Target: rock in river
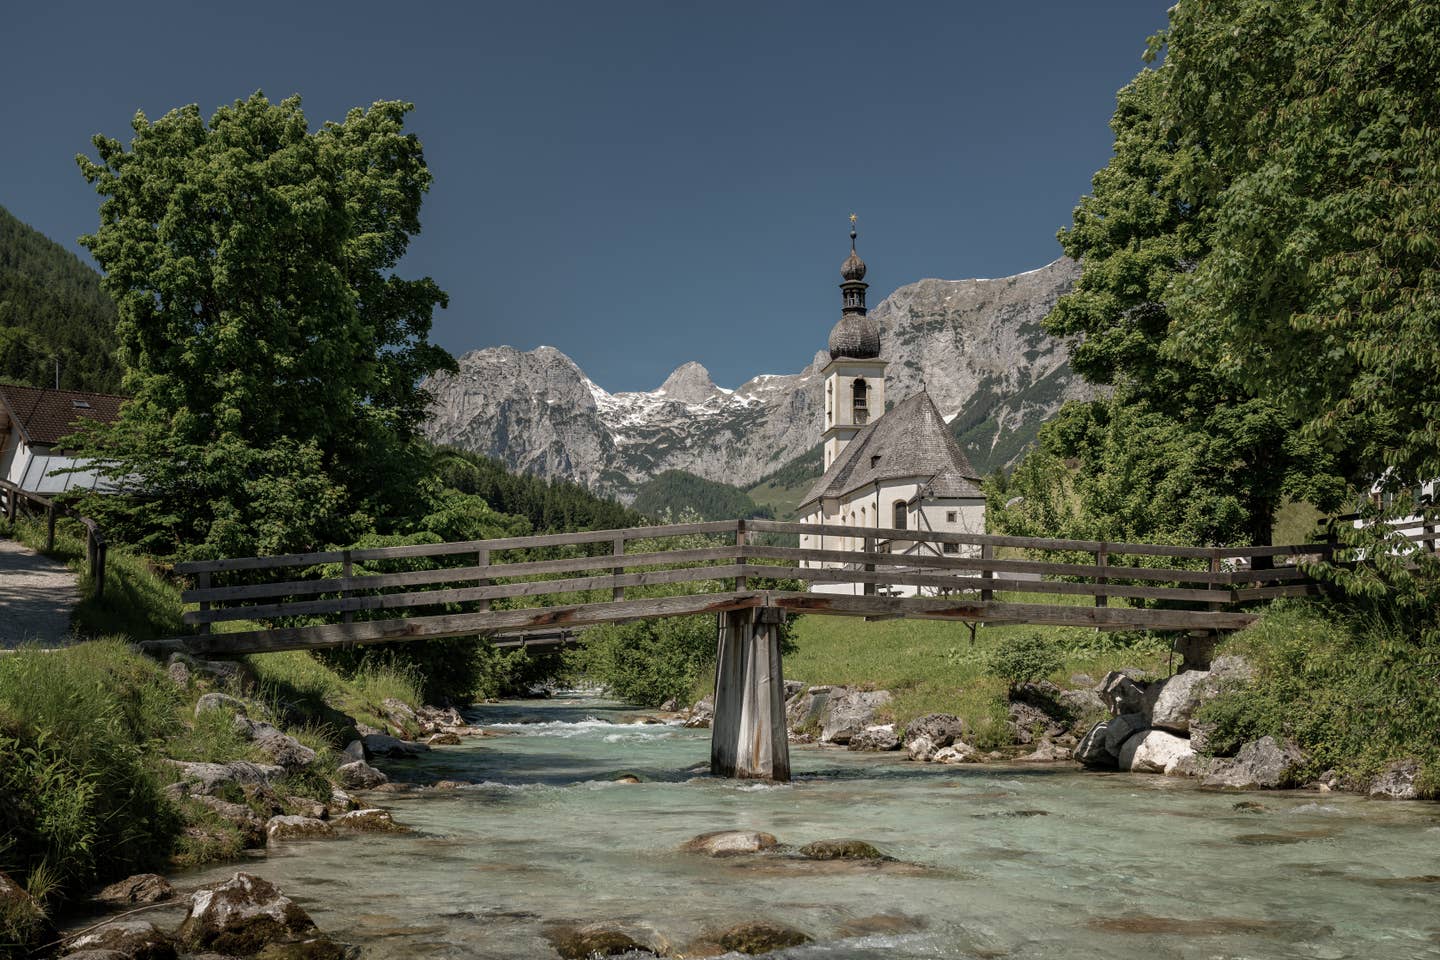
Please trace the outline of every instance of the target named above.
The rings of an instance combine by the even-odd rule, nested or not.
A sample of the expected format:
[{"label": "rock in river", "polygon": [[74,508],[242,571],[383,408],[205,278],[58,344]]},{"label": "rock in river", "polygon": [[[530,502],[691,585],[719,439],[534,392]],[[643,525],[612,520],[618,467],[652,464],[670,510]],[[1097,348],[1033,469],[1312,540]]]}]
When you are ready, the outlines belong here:
[{"label": "rock in river", "polygon": [[333,836],[334,831],[330,824],[318,818],[290,815],[272,817],[266,824],[266,832],[270,842],[281,842],[285,840],[319,838]]},{"label": "rock in river", "polygon": [[174,894],[174,889],[164,877],[156,874],[138,874],[109,885],[100,891],[95,898],[100,901],[120,905],[149,904],[170,899]]},{"label": "rock in river", "polygon": [[132,960],[174,960],[178,953],[171,938],[150,921],[139,919],[116,921],[104,924],[67,941],[64,946],[67,954],[84,951],[113,950]]},{"label": "rock in river", "polygon": [[851,738],[847,746],[850,751],[875,751],[880,752],[898,750],[900,746],[900,738],[896,735],[894,724],[870,725]]},{"label": "rock in river", "polygon": [[708,856],[719,857],[753,853],[771,849],[778,845],[777,839],[769,833],[753,831],[717,831],[699,835],[684,844],[681,849],[686,852],[703,854]]},{"label": "rock in river", "polygon": [[800,848],[799,854],[807,859],[818,860],[848,860],[887,861],[895,859],[882,853],[870,843],[856,839],[826,839],[812,842]]},{"label": "rock in river", "polygon": [[812,938],[796,929],[778,924],[762,921],[754,921],[737,925],[721,932],[715,941],[725,950],[752,955],[763,954],[811,942]]},{"label": "rock in river", "polygon": [[918,738],[927,737],[935,749],[951,745],[963,735],[964,723],[959,717],[949,714],[932,713],[915,718],[906,725],[904,733],[904,740],[907,745]]},{"label": "rock in river", "polygon": [[192,895],[190,909],[177,934],[179,940],[191,950],[245,956],[256,954],[271,942],[283,942],[312,936],[316,931],[315,925],[307,913],[266,879],[239,871],[229,880],[203,888]]},{"label": "rock in river", "polygon": [[378,808],[365,808],[346,813],[338,817],[333,821],[336,827],[361,832],[388,832],[392,833],[409,832],[406,828],[394,821],[389,811]]},{"label": "rock in river", "polygon": [[389,781],[387,776],[364,761],[355,761],[338,766],[336,773],[340,786],[346,789],[372,789]]},{"label": "rock in river", "polygon": [[563,960],[588,960],[595,957],[605,957],[636,953],[653,956],[655,951],[643,936],[637,938],[637,931],[629,929],[628,925],[605,923],[601,922],[575,927],[557,927],[546,934],[552,946]]},{"label": "rock in river", "polygon": [[1161,730],[1150,730],[1136,733],[1128,739],[1122,747],[1119,759],[1119,769],[1135,772],[1145,772],[1175,775],[1181,772],[1185,761],[1194,757],[1194,753],[1187,739]]},{"label": "rock in river", "polygon": [[1272,789],[1289,787],[1295,783],[1305,759],[1303,753],[1293,744],[1280,742],[1270,735],[1257,740],[1244,744],[1233,759],[1212,759],[1207,766],[1201,785],[1234,789]]},{"label": "rock in river", "polygon": [[1416,760],[1411,759],[1398,761],[1387,766],[1368,788],[1368,794],[1373,797],[1412,800],[1418,797],[1417,782],[1420,772],[1420,765]]},{"label": "rock in river", "polygon": [[864,691],[834,688],[831,693],[825,706],[825,715],[820,736],[822,743],[848,744],[849,740],[867,727],[874,724],[876,712],[891,702],[892,696],[889,691]]}]

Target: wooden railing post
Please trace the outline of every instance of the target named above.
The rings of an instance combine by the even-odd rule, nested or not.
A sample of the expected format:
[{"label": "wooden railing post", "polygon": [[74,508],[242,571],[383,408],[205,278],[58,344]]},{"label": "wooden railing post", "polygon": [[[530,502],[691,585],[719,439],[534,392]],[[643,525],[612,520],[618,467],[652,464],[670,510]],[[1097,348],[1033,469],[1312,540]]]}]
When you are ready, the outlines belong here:
[{"label": "wooden railing post", "polygon": [[50,552],[54,550],[55,538],[56,516],[57,512],[55,503],[51,501],[46,508],[47,531],[45,552]]},{"label": "wooden railing post", "polygon": [[16,490],[7,490],[7,518],[9,522],[13,524],[16,518],[16,511],[18,495]]},{"label": "wooden railing post", "polygon": [[[487,548],[481,548],[477,554],[477,562],[480,567],[488,567],[490,563],[490,550]],[[478,601],[478,609],[482,611],[490,610],[491,606],[490,599],[482,599]],[[476,586],[482,588],[491,585],[493,581],[487,577],[482,577],[476,581]]]},{"label": "wooden railing post", "polygon": [[[211,585],[211,574],[207,571],[203,571],[196,574],[196,585],[199,590],[208,590]],[[211,624],[207,621],[199,624],[197,629],[200,634],[209,634],[211,630]],[[199,603],[199,608],[202,613],[210,610],[211,606],[210,602],[202,599]]]},{"label": "wooden railing post", "polygon": [[[342,578],[348,582],[353,575],[353,563],[350,549],[344,549],[342,559]],[[342,622],[347,624],[354,623],[354,610],[344,609],[342,613]],[[340,595],[342,602],[353,596],[353,592],[347,588],[341,591]]]},{"label": "wooden railing post", "polygon": [[93,571],[93,578],[96,598],[103,598],[104,594],[106,577],[106,561],[108,549],[108,545],[103,539],[98,542],[96,553],[96,562]]},{"label": "wooden railing post", "polygon": [[[743,549],[747,541],[745,520],[741,519],[737,521],[736,540],[737,554],[743,554]],[[748,590],[748,577],[743,573],[735,578],[735,589],[736,593]],[[746,566],[746,558],[742,555],[737,555],[736,564],[741,567]]]},{"label": "wooden railing post", "polygon": [[[623,557],[625,552],[625,538],[622,536],[614,539],[613,552],[615,556]],[[625,590],[623,586],[615,586],[612,590],[612,600],[617,601],[622,601],[625,597]],[[612,574],[616,577],[621,577],[624,573],[624,566],[612,567]]]},{"label": "wooden railing post", "polygon": [[[981,563],[994,560],[994,545],[988,544],[981,544]],[[994,580],[994,571],[988,566],[982,567],[981,576],[983,580]],[[981,589],[981,601],[993,601],[993,590],[987,587]]]},{"label": "wooden railing post", "polygon": [[[863,548],[866,554],[873,554],[876,550],[876,539],[873,535],[868,535],[863,538]],[[863,595],[868,596],[873,596],[876,592],[876,585],[873,581],[868,581],[863,584]],[[867,573],[874,573],[876,568],[874,562],[868,562],[863,565],[863,571]]]},{"label": "wooden railing post", "polygon": [[[1108,551],[1103,540],[1095,552],[1096,566],[1102,571],[1096,576],[1095,581],[1098,588],[1102,588],[1109,583],[1108,578],[1103,572],[1108,566]],[[1106,607],[1108,603],[1108,594],[1102,589],[1098,589],[1095,597],[1094,606],[1099,607]]]},{"label": "wooden railing post", "polygon": [[[1210,590],[1219,591],[1221,586],[1218,580],[1218,576],[1222,572],[1222,560],[1220,548],[1214,548],[1209,559],[1209,570],[1214,578],[1208,586]],[[1209,610],[1222,610],[1227,604],[1223,601],[1213,601],[1208,604]],[[1228,591],[1230,602],[1234,602],[1234,587]]]}]

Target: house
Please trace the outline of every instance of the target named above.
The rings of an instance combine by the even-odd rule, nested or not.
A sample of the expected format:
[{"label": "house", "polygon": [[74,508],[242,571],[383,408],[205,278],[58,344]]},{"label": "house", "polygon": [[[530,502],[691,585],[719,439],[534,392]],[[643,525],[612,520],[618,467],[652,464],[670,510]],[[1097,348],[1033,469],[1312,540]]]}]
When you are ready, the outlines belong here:
[{"label": "house", "polygon": [[[118,420],[121,405],[127,398],[113,395],[0,384],[0,478],[32,493],[53,494],[75,489],[95,489],[104,483],[93,470],[85,470],[87,462],[68,454],[60,444],[79,420],[97,420],[108,423]],[[74,473],[55,473],[75,467],[82,468]]]},{"label": "house", "polygon": [[[867,268],[855,250],[856,231],[851,227],[852,250],[842,266],[842,315],[829,337],[830,360],[821,373],[825,378],[825,413],[821,432],[824,473],[798,508],[800,523],[953,533],[984,533],[985,500],[980,481],[928,393],[922,391],[885,411],[885,371],[879,322],[867,315],[864,278]],[[900,554],[978,556],[977,546],[918,542],[889,531],[874,538],[876,551]],[[834,551],[862,551],[867,537],[800,534],[801,548]],[[865,592],[865,584],[817,581],[810,588],[816,592],[858,594]],[[809,561],[807,567],[859,569],[860,562]],[[928,589],[899,585],[881,589],[894,595],[917,596]]]}]

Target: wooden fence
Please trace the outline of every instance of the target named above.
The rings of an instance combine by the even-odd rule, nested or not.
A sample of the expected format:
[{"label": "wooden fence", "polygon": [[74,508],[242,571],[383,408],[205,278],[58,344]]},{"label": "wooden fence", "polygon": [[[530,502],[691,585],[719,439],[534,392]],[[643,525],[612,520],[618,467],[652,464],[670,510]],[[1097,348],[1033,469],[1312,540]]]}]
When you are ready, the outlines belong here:
[{"label": "wooden fence", "polygon": [[85,530],[87,568],[90,574],[96,597],[104,595],[107,544],[97,522],[72,508],[49,497],[27,491],[8,481],[0,480],[0,495],[3,499],[4,511],[7,520],[13,524],[22,506],[37,514],[43,514],[46,520],[46,552],[54,549],[56,523],[59,515],[67,516],[79,522]]},{"label": "wooden fence", "polygon": [[[1316,592],[1301,562],[1331,555],[1331,544],[1235,548],[1217,548],[1015,537],[750,520],[647,527],[454,543],[368,548],[184,563],[174,569],[195,582],[182,598],[199,606],[183,616],[203,634],[189,642],[204,653],[233,653],[477,634],[496,636],[640,619],[773,606],[806,613],[1172,630],[1232,630],[1253,621],[1246,603]],[[804,535],[813,547],[768,545],[766,535]],[[237,620],[261,625],[238,632],[211,633],[211,625]],[[657,596],[654,587],[684,591]]]}]

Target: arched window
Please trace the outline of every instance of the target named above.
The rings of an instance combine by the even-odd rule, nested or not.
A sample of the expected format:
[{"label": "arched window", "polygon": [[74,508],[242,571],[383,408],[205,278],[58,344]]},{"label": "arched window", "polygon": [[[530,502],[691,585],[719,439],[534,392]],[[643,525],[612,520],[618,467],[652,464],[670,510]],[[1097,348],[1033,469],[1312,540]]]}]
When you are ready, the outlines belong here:
[{"label": "arched window", "polygon": [[834,385],[833,381],[827,381],[826,388],[826,399],[825,403],[826,421],[827,426],[831,425],[833,421],[833,417],[834,405],[833,401]]},{"label": "arched window", "polygon": [[907,529],[908,514],[907,503],[903,500],[895,500],[893,506],[893,513],[892,524],[893,528],[902,530]]},{"label": "arched window", "polygon": [[867,384],[864,378],[856,378],[852,384],[852,422],[857,425],[865,425],[868,421],[867,395],[868,391]]}]

